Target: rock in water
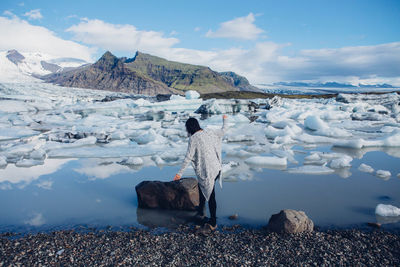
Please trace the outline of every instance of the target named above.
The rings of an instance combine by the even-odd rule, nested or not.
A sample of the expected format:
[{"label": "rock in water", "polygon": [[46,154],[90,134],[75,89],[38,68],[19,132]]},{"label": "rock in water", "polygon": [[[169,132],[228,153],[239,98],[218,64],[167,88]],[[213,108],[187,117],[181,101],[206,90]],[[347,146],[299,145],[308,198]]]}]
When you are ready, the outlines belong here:
[{"label": "rock in water", "polygon": [[163,209],[186,210],[195,210],[199,203],[199,192],[197,179],[193,178],[183,178],[177,181],[166,182],[156,181],[143,181],[135,187],[137,194],[139,208],[154,208]]},{"label": "rock in water", "polygon": [[314,225],[311,219],[309,219],[305,213],[306,212],[287,209],[288,210],[281,210],[280,213],[272,215],[269,221],[267,228],[271,231],[281,233],[295,233],[308,232],[312,232]]}]

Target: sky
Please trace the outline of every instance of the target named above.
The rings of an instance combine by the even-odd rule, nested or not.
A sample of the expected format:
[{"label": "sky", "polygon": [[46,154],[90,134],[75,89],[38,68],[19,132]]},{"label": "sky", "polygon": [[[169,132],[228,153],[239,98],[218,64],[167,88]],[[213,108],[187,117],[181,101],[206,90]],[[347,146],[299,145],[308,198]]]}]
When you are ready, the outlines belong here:
[{"label": "sky", "polygon": [[119,57],[133,57],[137,50],[171,60],[207,66],[217,71],[233,71],[248,78],[252,84],[272,84],[278,82],[336,82],[356,84],[375,84],[388,83],[400,87],[400,0],[279,0],[214,1],[162,0],[116,0],[112,1],[96,0],[75,1],[23,0],[18,1],[0,0],[0,51],[15,49],[21,52],[39,52],[61,57],[75,57],[94,63],[104,52],[109,51]]}]

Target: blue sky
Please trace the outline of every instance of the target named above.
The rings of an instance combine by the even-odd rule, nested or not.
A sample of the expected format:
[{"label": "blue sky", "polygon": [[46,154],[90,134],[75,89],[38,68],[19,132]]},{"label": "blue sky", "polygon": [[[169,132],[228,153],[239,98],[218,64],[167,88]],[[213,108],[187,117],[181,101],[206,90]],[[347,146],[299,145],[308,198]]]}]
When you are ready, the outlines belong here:
[{"label": "blue sky", "polygon": [[[14,1],[2,0],[0,4],[0,34],[7,37],[0,41],[0,50],[17,49],[23,51],[38,51],[59,56],[76,56],[92,62],[108,49],[118,56],[133,56],[136,49],[173,60],[209,66],[218,71],[232,70],[246,76],[253,83],[271,83],[281,81],[335,81],[353,83],[391,83],[400,86],[400,0],[337,1],[309,0],[297,1],[250,1],[125,1],[42,1],[38,0],[24,1]],[[30,40],[23,40],[25,35]]]}]

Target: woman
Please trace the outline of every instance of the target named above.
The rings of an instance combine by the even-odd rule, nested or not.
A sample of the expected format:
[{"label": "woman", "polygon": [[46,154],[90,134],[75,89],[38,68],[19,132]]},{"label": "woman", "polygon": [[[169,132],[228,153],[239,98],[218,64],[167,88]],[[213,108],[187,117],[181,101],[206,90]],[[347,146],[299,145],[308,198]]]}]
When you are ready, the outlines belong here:
[{"label": "woman", "polygon": [[191,162],[198,178],[199,186],[200,205],[199,205],[198,216],[205,217],[205,213],[204,208],[206,199],[209,203],[210,219],[208,223],[211,229],[215,230],[217,226],[216,221],[216,205],[214,183],[220,177],[220,173],[222,168],[221,153],[222,138],[226,129],[226,122],[227,116],[223,114],[223,125],[221,129],[217,130],[213,130],[209,129],[203,130],[195,118],[190,118],[186,121],[185,125],[189,136],[189,140],[187,152],[181,168],[174,178],[174,181],[179,180],[188,164]]}]

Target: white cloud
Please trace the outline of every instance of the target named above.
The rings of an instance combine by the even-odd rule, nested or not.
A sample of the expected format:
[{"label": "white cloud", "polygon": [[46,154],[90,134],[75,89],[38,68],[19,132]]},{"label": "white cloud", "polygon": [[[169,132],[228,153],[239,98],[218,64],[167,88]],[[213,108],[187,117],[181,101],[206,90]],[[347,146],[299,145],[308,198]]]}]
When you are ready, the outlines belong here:
[{"label": "white cloud", "polygon": [[199,27],[195,27],[194,30],[196,32],[200,31],[202,29]]},{"label": "white cloud", "polygon": [[162,32],[150,31],[141,31],[132,25],[124,25],[112,24],[96,19],[92,20],[84,19],[79,24],[71,26],[66,31],[74,34],[74,39],[85,43],[99,47],[106,50],[117,51],[128,51],[135,52],[138,50],[145,52],[151,52],[171,47],[180,41],[177,38],[165,37]]},{"label": "white cloud", "polygon": [[40,14],[40,9],[35,9],[25,13],[24,16],[29,17],[27,18],[31,20],[42,19],[43,17],[41,13]]},{"label": "white cloud", "polygon": [[[0,35],[8,37],[0,39],[0,50],[16,49],[22,52],[43,52],[64,57],[77,57],[90,61],[95,49],[109,50],[113,52],[122,52],[127,56],[137,50],[172,60],[181,62],[208,66],[217,71],[234,71],[248,78],[251,83],[270,83],[282,81],[332,81],[358,83],[389,83],[396,86],[400,86],[400,42],[390,43],[372,46],[347,47],[332,49],[301,50],[295,55],[289,56],[285,54],[284,48],[290,45],[271,42],[254,42],[253,46],[247,49],[232,47],[228,49],[216,50],[199,50],[175,47],[179,43],[179,39],[172,37],[166,37],[162,32],[138,30],[134,25],[120,25],[112,24],[99,20],[84,19],[79,23],[70,27],[66,30],[73,34],[74,39],[95,47],[90,48],[72,41],[63,40],[46,28],[32,25],[25,21],[20,19],[7,10],[6,13],[10,18],[0,17]],[[216,31],[213,35],[221,34],[223,29],[228,29],[238,21],[249,21],[254,30],[246,38],[257,38],[262,31],[254,25],[254,15],[250,13],[249,16],[221,24],[221,28]],[[240,32],[236,26],[230,28],[238,30],[224,33],[232,37]]]},{"label": "white cloud", "polygon": [[220,24],[220,28],[214,32],[210,30],[206,33],[206,37],[219,38],[228,38],[248,40],[254,40],[258,39],[259,35],[265,31],[259,28],[254,24],[255,20],[255,17],[253,13],[250,13],[249,16],[236,18],[232,20],[224,22]]},{"label": "white cloud", "polygon": [[21,52],[40,52],[56,56],[65,57],[71,57],[83,59],[87,61],[91,61],[94,50],[75,42],[61,39],[53,32],[44,27],[32,25],[28,22],[17,17],[10,12],[8,15],[12,16],[9,18],[0,16],[0,37],[0,50],[6,50],[15,49]]}]

